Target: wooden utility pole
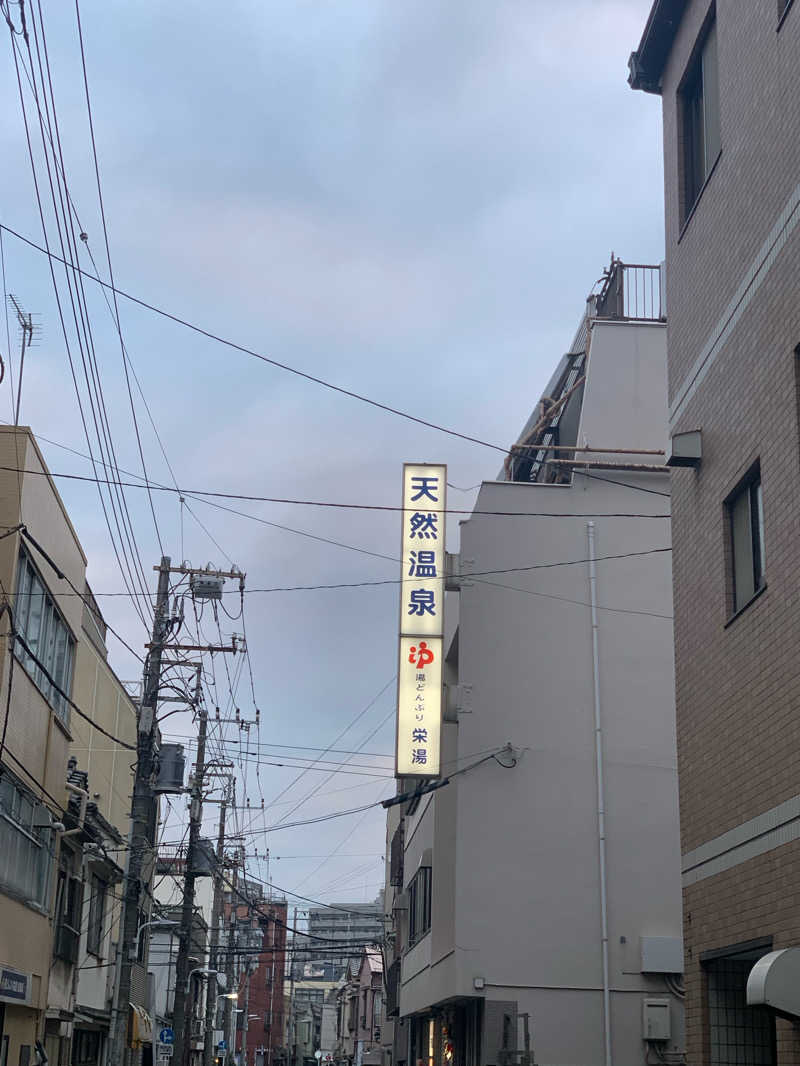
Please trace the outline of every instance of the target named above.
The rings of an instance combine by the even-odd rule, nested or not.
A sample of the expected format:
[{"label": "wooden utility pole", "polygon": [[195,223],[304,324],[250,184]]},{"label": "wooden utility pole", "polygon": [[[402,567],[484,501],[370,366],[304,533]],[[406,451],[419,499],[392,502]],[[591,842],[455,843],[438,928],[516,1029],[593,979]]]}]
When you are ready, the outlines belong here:
[{"label": "wooden utility pole", "polygon": [[[173,1011],[174,1047],[173,1066],[188,1066],[191,1046],[191,1010],[187,1011],[187,998],[189,994],[191,939],[194,911],[194,893],[203,815],[203,793],[205,774],[205,755],[208,715],[202,700],[202,666],[198,664],[194,704],[199,718],[197,758],[191,792],[189,838],[185,867],[178,956],[176,962],[176,980]],[[245,574],[237,570],[225,571],[203,570],[181,566],[170,568],[171,572],[189,576],[192,598],[217,600],[221,598],[223,581],[227,578],[236,578],[243,593]],[[190,651],[230,653],[245,652],[247,646],[233,637],[230,646],[170,644],[169,650],[179,653]]]},{"label": "wooden utility pole", "polygon": [[[142,877],[145,856],[154,849],[157,823],[157,803],[153,788],[155,744],[157,733],[156,711],[159,692],[162,653],[169,630],[169,588],[170,558],[162,557],[160,565],[150,651],[145,660],[137,735],[137,758],[132,801],[128,859],[124,882],[111,1025],[111,1047],[108,1061],[119,1066],[128,1060],[127,1034],[132,972],[136,959],[134,945],[140,942],[139,932],[142,921],[141,909],[144,892]],[[145,940],[145,959],[148,954]]]}]

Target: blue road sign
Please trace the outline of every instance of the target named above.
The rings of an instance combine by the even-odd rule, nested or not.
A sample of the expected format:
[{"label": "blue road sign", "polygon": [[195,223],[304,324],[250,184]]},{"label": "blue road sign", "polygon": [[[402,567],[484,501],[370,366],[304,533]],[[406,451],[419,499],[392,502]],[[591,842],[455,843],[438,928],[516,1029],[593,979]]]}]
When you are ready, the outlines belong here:
[{"label": "blue road sign", "polygon": [[224,1039],[220,1041],[219,1042],[217,1046],[220,1050],[226,1050],[227,1048],[227,1043],[225,1039]]},{"label": "blue road sign", "polygon": [[159,1035],[159,1042],[163,1044],[174,1044],[174,1030],[170,1027],[168,1028],[161,1028]]}]

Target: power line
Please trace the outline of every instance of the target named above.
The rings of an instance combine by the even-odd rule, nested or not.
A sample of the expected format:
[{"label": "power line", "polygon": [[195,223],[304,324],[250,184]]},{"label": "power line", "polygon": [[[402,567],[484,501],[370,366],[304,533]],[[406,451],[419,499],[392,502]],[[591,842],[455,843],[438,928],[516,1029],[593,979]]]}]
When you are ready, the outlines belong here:
[{"label": "power line", "polygon": [[[472,580],[485,585],[581,606],[589,606],[588,602],[555,594],[484,580],[488,576],[515,573],[521,573],[589,563],[588,557],[574,560],[567,560],[459,574],[454,577]],[[290,592],[334,590],[401,585],[403,579],[393,578],[367,581],[255,588],[243,590],[248,594],[270,594]],[[613,561],[672,552],[670,546],[596,557],[595,562]],[[597,609],[609,612],[660,618],[671,620],[674,616],[640,609],[596,605]],[[126,597],[138,594],[128,592],[92,591],[94,597]],[[233,593],[240,590],[222,590]],[[56,596],[69,594],[55,592]],[[124,643],[123,638],[114,633]],[[75,595],[82,595],[74,590]]]},{"label": "power line", "polygon": [[36,665],[52,688],[60,695],[79,716],[99,732],[120,746],[131,751],[137,751],[137,745],[129,743],[116,736],[83,711],[56,682],[45,666],[32,650],[26,640],[12,625],[12,633],[14,640],[22,646],[28,656]]},{"label": "power line", "polygon": [[[144,476],[147,482],[147,471],[139,428],[128,371],[127,358],[122,331],[111,259],[109,238],[105,213],[91,103],[79,4],[79,0],[76,0],[75,7],[86,103],[97,191],[104,238],[109,277],[114,305],[114,316],[118,333],[127,390],[140,459]],[[161,555],[164,555],[162,540],[156,516],[152,493],[148,487],[149,503]]]},{"label": "power line", "polygon": [[[149,488],[156,491],[202,498],[206,497],[238,501],[349,510],[394,513],[402,513],[414,510],[400,505],[368,504],[262,496],[200,489],[181,489],[149,482],[133,482],[62,472],[44,471],[6,466],[0,466],[0,470],[90,483],[140,489]],[[594,512],[582,511],[570,512],[486,510],[443,508],[434,513],[473,517],[542,518],[626,518],[666,520],[672,518],[670,513],[622,512]]]},{"label": "power line", "polygon": [[[37,111],[52,203],[62,253],[66,256],[65,238],[70,249],[70,261],[62,257],[77,341],[100,455],[108,445],[113,470],[116,462],[99,381],[97,364],[92,349],[91,331],[80,277],[74,273],[76,237],[64,210],[62,187],[69,197],[53,98],[53,121],[51,126],[38,33],[31,12],[46,118],[43,112],[35,82],[34,64],[28,34],[24,35],[29,57],[30,73],[26,72]],[[131,549],[133,545],[132,530],[124,495],[119,488],[117,503],[109,490],[109,501],[120,542],[117,546],[104,495],[98,483],[98,493],[115,556],[126,585],[143,581],[143,570],[137,548],[133,553],[138,560],[139,570],[135,579],[135,566],[125,547],[125,539]],[[50,247],[21,80],[17,42],[9,20],[13,55],[20,102],[32,175],[43,235],[48,252]],[[57,308],[83,429],[93,466],[96,472],[94,453],[78,384],[60,292],[53,267],[53,260],[48,260]],[[48,135],[52,151],[56,183],[59,190],[57,197],[47,149]],[[145,616],[139,604],[133,603],[141,620],[146,625]],[[51,96],[52,88],[45,41],[43,37]],[[92,382],[97,393],[97,405],[92,395]],[[69,272],[70,265],[73,269],[72,281]],[[64,217],[63,232],[61,220],[62,213]],[[81,339],[82,331],[87,347]],[[87,365],[87,355],[91,369]]]},{"label": "power line", "polygon": [[[383,801],[379,800],[342,811],[331,812],[325,815],[320,815],[313,818],[288,823],[277,823],[267,827],[265,832],[271,832],[324,822],[369,810],[383,805]],[[448,779],[462,774],[484,762],[494,759],[504,749],[498,748],[492,753],[485,756],[474,763],[448,774]],[[255,830],[242,830],[237,836],[257,835],[263,833],[264,829],[259,828]]]},{"label": "power line", "polygon": [[[359,755],[394,759],[394,753],[378,752],[370,752],[361,750],[357,750],[334,748],[325,748],[318,746],[313,746],[281,744],[274,742],[265,742],[263,745],[259,744],[255,747],[265,747],[298,750],[321,751],[327,753],[340,754]],[[181,739],[188,735],[174,732],[165,732],[162,735],[170,738]],[[298,756],[298,758],[303,758],[303,756]]]},{"label": "power line", "polygon": [[627,488],[633,490],[668,498],[671,498],[671,493],[658,490],[639,485],[618,481],[613,478],[607,477],[594,473],[582,468],[578,465],[574,469],[573,473],[578,474],[589,479],[601,481],[621,487]]},{"label": "power line", "polygon": [[[95,609],[87,595],[79,591],[69,577],[64,573],[60,569],[45,550],[29,532],[26,526],[22,525],[18,528],[22,536],[33,545],[42,557],[50,566],[59,578],[67,582],[73,594],[79,597],[87,608],[94,614]],[[106,627],[140,663],[145,663],[143,658],[103,617],[102,622]],[[67,595],[62,592],[54,595]],[[48,590],[52,596],[52,590]]]},{"label": "power line", "polygon": [[[281,362],[212,332],[118,288],[96,276],[81,270],[82,274],[90,280],[106,288],[113,289],[116,295],[121,296],[129,301],[211,340],[224,345],[274,367],[337,393],[367,404],[375,408],[453,437],[509,455],[510,449],[443,426],[373,399]],[[4,229],[19,240],[52,259],[63,261],[48,248],[44,248],[11,228],[4,225]]]},{"label": "power line", "polygon": [[[580,606],[589,606],[588,602],[555,594],[484,580],[485,577],[500,574],[526,572],[588,563],[588,558],[484,571],[478,571],[458,576],[489,586]],[[274,587],[224,591],[253,594],[348,589],[399,585],[403,580],[394,578],[369,581]],[[628,614],[672,620],[672,615],[632,608],[625,608],[597,605],[597,609],[613,613]],[[617,560],[670,552],[671,546],[634,552],[597,557],[596,562]],[[102,592],[92,590],[93,597],[130,597],[138,594],[129,592]],[[139,661],[143,661],[141,656],[104,620],[107,627]],[[56,572],[70,584],[74,595],[78,595],[89,608],[93,609],[87,598],[56,568]],[[44,555],[43,551],[22,526],[21,533],[30,539]],[[69,593],[50,593],[57,596],[65,596]],[[54,569],[56,565],[45,555]],[[283,745],[271,745],[279,747],[294,747]]]}]

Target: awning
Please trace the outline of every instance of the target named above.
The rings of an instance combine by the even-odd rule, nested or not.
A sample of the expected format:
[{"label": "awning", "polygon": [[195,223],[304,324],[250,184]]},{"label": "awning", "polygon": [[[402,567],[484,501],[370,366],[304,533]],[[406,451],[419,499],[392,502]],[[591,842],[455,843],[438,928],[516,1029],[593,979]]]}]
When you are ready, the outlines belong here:
[{"label": "awning", "polygon": [[130,1003],[131,1012],[129,1040],[129,1047],[136,1049],[140,1048],[144,1045],[152,1044],[153,1036],[153,1024],[151,1016],[142,1006]]},{"label": "awning", "polygon": [[766,1006],[780,1015],[794,1020],[800,1018],[800,948],[795,947],[770,952],[757,961],[750,972],[747,983],[746,996],[747,1004],[751,1006]]}]

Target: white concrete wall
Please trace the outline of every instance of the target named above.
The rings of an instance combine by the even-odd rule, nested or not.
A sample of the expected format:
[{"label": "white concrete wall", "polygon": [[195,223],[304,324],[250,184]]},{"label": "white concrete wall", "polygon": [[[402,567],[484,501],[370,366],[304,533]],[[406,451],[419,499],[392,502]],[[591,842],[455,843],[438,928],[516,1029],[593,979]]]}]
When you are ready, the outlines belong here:
[{"label": "white concrete wall", "polygon": [[[475,996],[474,978],[484,979],[486,1000],[516,1001],[519,1011],[530,1010],[536,1063],[596,1066],[603,1060],[602,985],[592,655],[588,564],[490,575],[464,583],[459,595],[458,681],[473,688],[456,726],[447,726],[446,757],[463,766],[481,753],[510,741],[523,754],[513,770],[491,761],[462,776],[422,805],[407,827],[406,884],[427,847],[433,850],[433,929],[404,956],[400,1013],[408,1015],[454,996]],[[668,995],[662,979],[639,974],[639,936],[681,934],[677,789],[673,689],[670,555],[666,552],[597,563],[598,595],[599,615],[600,696],[604,731],[613,1056],[614,1066],[642,1066],[646,1048],[641,1039],[641,1002],[643,994]],[[461,526],[461,565],[472,573],[587,558],[587,522],[595,522],[597,556],[618,555],[670,546],[669,518],[598,517],[609,512],[668,515],[669,478],[665,475],[596,471],[603,476],[655,491],[643,492],[578,475],[569,486],[484,483],[475,510],[515,513],[518,517],[476,515]],[[662,449],[666,435],[665,339],[663,326],[599,323],[593,331],[580,437],[605,448]],[[673,1030],[682,1045],[682,1006],[672,998]],[[558,512],[563,518],[529,517],[529,512]]]}]

